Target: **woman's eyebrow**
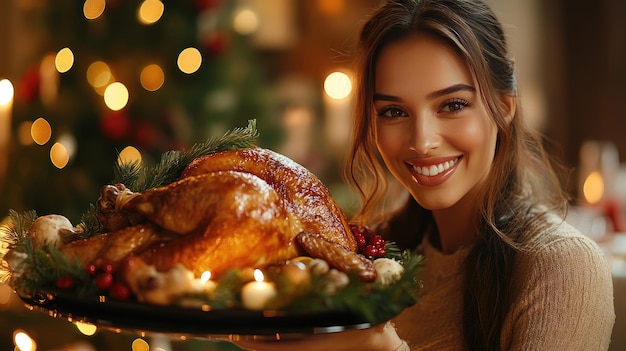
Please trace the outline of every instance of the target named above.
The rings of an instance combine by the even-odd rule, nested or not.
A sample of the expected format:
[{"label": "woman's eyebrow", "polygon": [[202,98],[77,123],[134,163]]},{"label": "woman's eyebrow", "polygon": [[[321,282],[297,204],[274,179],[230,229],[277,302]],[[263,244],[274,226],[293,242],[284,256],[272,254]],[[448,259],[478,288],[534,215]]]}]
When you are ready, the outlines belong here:
[{"label": "woman's eyebrow", "polygon": [[401,99],[395,96],[388,95],[377,93],[375,93],[373,97],[373,100],[374,102],[382,100],[383,101],[390,101],[399,102]]},{"label": "woman's eyebrow", "polygon": [[[465,84],[459,83],[430,93],[426,96],[429,100],[433,99],[453,93],[460,91],[466,91],[475,92],[476,88],[472,86]],[[375,93],[373,97],[373,102],[380,101],[389,101],[400,102],[401,100],[400,98],[395,96],[379,93]]]},{"label": "woman's eyebrow", "polygon": [[460,83],[461,84],[456,84],[433,92],[428,94],[427,97],[428,99],[432,99],[447,95],[453,93],[461,91],[468,91],[475,92],[476,88],[475,87]]}]

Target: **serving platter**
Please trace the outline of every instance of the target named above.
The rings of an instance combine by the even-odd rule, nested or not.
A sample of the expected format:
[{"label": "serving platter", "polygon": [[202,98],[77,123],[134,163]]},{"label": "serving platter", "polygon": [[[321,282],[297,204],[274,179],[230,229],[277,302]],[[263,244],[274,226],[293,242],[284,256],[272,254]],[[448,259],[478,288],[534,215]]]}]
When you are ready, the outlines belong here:
[{"label": "serving platter", "polygon": [[307,334],[317,334],[337,332],[352,329],[366,329],[377,323],[357,314],[344,311],[294,311],[272,310],[256,311],[244,309],[218,309],[212,310],[206,307],[191,307],[163,306],[107,299],[103,296],[83,298],[61,293],[40,293],[33,296],[18,295],[29,309],[46,313],[51,317],[65,319],[71,322],[81,322],[93,324],[101,328],[120,332],[151,333],[160,333],[210,339],[231,339],[235,337],[284,338]]}]

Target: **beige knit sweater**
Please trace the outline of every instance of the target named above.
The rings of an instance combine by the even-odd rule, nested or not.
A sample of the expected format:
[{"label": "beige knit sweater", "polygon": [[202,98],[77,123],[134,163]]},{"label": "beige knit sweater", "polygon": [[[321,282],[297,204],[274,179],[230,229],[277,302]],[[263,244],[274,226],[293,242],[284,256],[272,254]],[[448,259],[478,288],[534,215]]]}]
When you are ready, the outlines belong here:
[{"label": "beige knit sweater", "polygon": [[[582,350],[587,351],[608,349],[615,316],[613,304],[613,291],[611,274],[605,255],[593,241],[566,223],[561,223],[555,232],[544,233],[542,244],[531,252],[518,255],[514,276],[516,296],[512,309],[506,317],[501,337],[501,350]],[[463,276],[462,263],[471,248],[463,248],[450,255],[443,254],[424,240],[425,267],[422,273],[425,294],[418,304],[406,310],[394,320],[400,336],[407,341],[412,350],[465,350],[462,331],[462,288]]]}]

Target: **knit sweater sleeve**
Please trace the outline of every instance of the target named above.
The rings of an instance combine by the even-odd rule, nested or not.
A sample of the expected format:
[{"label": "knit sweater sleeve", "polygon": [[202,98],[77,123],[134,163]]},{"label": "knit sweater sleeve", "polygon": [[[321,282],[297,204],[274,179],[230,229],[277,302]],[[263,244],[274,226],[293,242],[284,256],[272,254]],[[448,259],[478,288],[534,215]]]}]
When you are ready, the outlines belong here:
[{"label": "knit sweater sleeve", "polygon": [[514,287],[516,291],[512,308],[506,318],[502,334],[502,350],[607,350],[615,318],[613,302],[613,291],[611,274],[606,257],[599,247],[590,239],[580,234],[564,223],[560,230],[565,232],[531,252],[519,254],[517,268],[514,274]]}]

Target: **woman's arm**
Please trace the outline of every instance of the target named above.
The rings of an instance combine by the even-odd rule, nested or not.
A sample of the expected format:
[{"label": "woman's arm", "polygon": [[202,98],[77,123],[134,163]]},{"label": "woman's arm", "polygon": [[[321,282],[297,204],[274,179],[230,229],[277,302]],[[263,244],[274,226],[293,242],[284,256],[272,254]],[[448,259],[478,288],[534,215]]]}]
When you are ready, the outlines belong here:
[{"label": "woman's arm", "polygon": [[606,257],[599,247],[590,239],[578,234],[557,239],[531,253],[521,253],[514,278],[515,282],[513,287],[519,293],[505,322],[502,337],[503,349],[512,350],[607,350],[615,317],[613,302],[612,278]]}]

